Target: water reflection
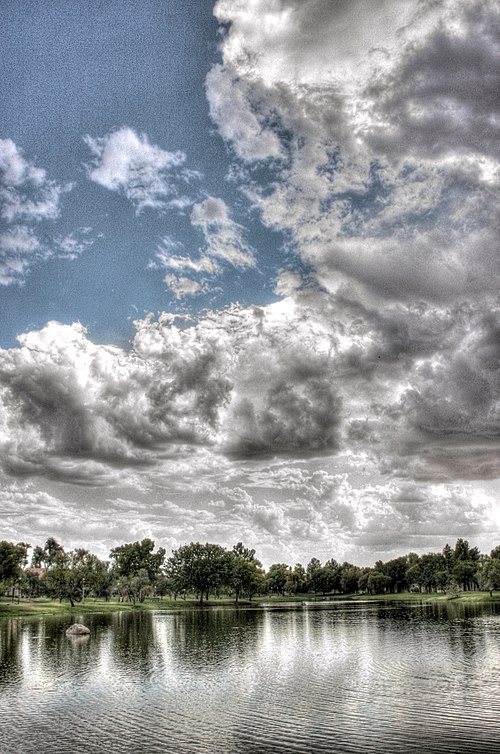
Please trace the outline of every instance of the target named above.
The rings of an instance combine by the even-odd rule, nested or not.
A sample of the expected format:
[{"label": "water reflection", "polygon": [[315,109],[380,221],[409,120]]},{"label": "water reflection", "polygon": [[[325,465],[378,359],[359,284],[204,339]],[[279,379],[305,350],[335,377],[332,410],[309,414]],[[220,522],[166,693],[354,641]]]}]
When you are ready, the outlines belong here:
[{"label": "water reflection", "polygon": [[34,620],[6,619],[0,623],[0,751],[40,754],[81,750],[91,754],[121,754],[128,751],[235,754],[286,752],[483,752],[494,746],[500,734],[500,707],[497,678],[500,667],[500,616],[494,606],[439,604],[346,603],[261,609],[217,609],[164,613],[121,613],[77,617],[91,628],[90,637],[66,637],[67,622],[50,616]]}]

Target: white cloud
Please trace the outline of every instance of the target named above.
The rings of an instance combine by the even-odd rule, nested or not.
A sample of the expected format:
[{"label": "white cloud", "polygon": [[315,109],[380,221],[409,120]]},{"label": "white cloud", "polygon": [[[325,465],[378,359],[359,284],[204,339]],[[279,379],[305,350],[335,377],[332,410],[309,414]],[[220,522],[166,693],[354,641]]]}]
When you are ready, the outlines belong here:
[{"label": "white cloud", "polygon": [[[245,142],[233,124],[232,103],[237,102],[240,121],[250,118],[267,125],[288,155],[274,183],[247,186],[247,193],[268,226],[285,232],[305,261],[317,270],[322,284],[335,292],[343,285],[354,285],[360,298],[448,301],[453,297],[491,293],[499,265],[491,250],[499,244],[497,211],[500,180],[498,157],[498,99],[494,95],[500,68],[494,33],[500,12],[494,2],[464,4],[456,1],[411,3],[386,0],[375,7],[357,0],[332,4],[329,0],[239,3],[219,0],[213,12],[226,26],[222,44],[223,67],[214,66],[208,78],[209,102],[212,80],[230,76],[232,88],[218,91],[230,114],[221,105],[211,113],[225,139]],[[261,159],[256,148],[239,155],[245,161]]]},{"label": "white cloud", "polygon": [[34,233],[27,227],[23,225],[13,227],[4,233],[0,234],[0,285],[8,286],[14,283],[21,283],[24,279],[24,277],[31,264],[37,259],[40,248],[40,243]]},{"label": "white cloud", "polygon": [[57,247],[61,250],[59,256],[66,259],[76,259],[88,248],[93,245],[95,239],[91,236],[92,228],[85,227],[56,240]]},{"label": "white cloud", "polygon": [[93,154],[93,162],[88,168],[89,179],[110,190],[122,193],[136,206],[138,212],[148,208],[160,210],[169,207],[182,208],[190,204],[189,200],[179,192],[180,184],[189,182],[196,174],[183,168],[187,156],[182,151],[170,152],[150,143],[145,134],[139,135],[130,127],[123,127],[102,137],[94,138],[88,135],[83,139]]},{"label": "white cloud", "polygon": [[228,68],[217,65],[212,68],[206,79],[206,88],[211,117],[217,124],[221,136],[230,143],[238,156],[244,160],[252,161],[273,158],[283,158],[284,154],[278,138],[271,128],[265,126],[264,117],[259,120],[252,106],[252,96],[256,92],[234,76]]},{"label": "white cloud", "polygon": [[229,217],[228,207],[221,198],[208,197],[200,203],[194,204],[191,214],[191,222],[194,226],[201,227],[205,240],[207,253],[211,256],[229,263],[234,266],[242,268],[255,266],[255,260],[251,249],[242,238],[242,227]]},{"label": "white cloud", "polygon": [[[51,512],[54,506],[44,498],[38,506],[27,496],[17,510],[34,510],[26,526],[35,532],[62,533],[73,542],[81,529],[88,541],[123,541],[131,535],[165,537],[173,547],[195,538],[229,545],[243,538],[266,561],[337,557],[367,563],[408,550],[441,549],[445,537],[464,536],[487,544],[496,531],[492,523],[492,498],[476,485],[457,482],[460,476],[476,479],[496,476],[498,448],[492,433],[497,421],[497,317],[478,309],[471,329],[466,309],[428,310],[409,316],[402,303],[386,311],[362,309],[354,300],[333,311],[333,297],[304,288],[294,291],[294,300],[246,309],[235,307],[194,319],[164,315],[139,321],[132,351],[91,343],[83,327],[50,323],[43,329],[20,337],[20,348],[0,351],[0,455],[4,471],[17,479],[35,477],[59,502],[73,489],[71,501],[54,503],[62,512],[58,523]],[[84,500],[94,524],[70,524],[77,500]],[[106,506],[102,502],[102,487],[108,487]]]},{"label": "white cloud", "polygon": [[58,219],[60,212],[60,201],[62,194],[71,190],[73,185],[62,186],[48,178],[45,170],[36,166],[25,157],[21,149],[10,139],[0,139],[0,216],[7,228],[0,233],[0,285],[22,284],[26,276],[35,264],[54,255],[57,242],[52,245],[47,240],[47,221]]},{"label": "white cloud", "polygon": [[23,156],[22,152],[11,139],[0,139],[0,199],[1,215],[9,224],[15,221],[34,222],[44,219],[55,219],[59,214],[59,201],[63,188],[47,178],[46,171],[36,167]]},{"label": "white cloud", "polygon": [[203,254],[198,259],[187,256],[181,256],[178,252],[183,248],[181,244],[167,237],[158,245],[155,260],[150,263],[150,268],[156,268],[172,270],[176,272],[181,271],[188,271],[192,273],[213,276],[221,272],[220,265],[211,258]]},{"label": "white cloud", "polygon": [[[122,518],[142,533],[155,527],[178,544],[195,538],[229,543],[242,537],[265,558],[345,557],[365,564],[409,550],[442,549],[444,539],[463,536],[493,544],[493,500],[484,490],[500,476],[498,233],[500,166],[498,159],[498,8],[494,2],[384,0],[377,4],[343,0],[218,0],[214,12],[226,29],[221,43],[222,61],[207,76],[207,96],[216,128],[232,150],[231,181],[240,184],[268,227],[281,231],[302,260],[300,276],[285,260],[274,290],[286,300],[268,307],[233,308],[183,320],[167,314],[140,320],[131,352],[93,344],[82,329],[54,324],[23,337],[20,349],[0,352],[0,445],[2,464],[11,475],[36,474],[77,482],[88,496],[92,484],[117,485],[117,471],[128,474],[128,486],[102,517],[119,536]],[[139,209],[185,203],[180,187],[189,181],[183,153],[168,153],[127,128],[87,141],[94,157],[89,178],[126,196]],[[206,244],[195,258],[167,240],[159,247],[155,261],[176,296],[197,294],[227,263],[242,268],[255,266],[254,254],[223,199],[210,196],[191,204],[190,220]],[[9,261],[22,273],[30,255],[41,253],[29,223],[1,237]],[[46,179],[15,150],[5,148],[3,167],[14,187]],[[135,525],[130,512],[136,502],[141,514]]]},{"label": "white cloud", "polygon": [[196,281],[184,276],[178,276],[171,274],[164,277],[164,281],[173,293],[177,299],[179,299],[197,294],[202,290],[202,286]]}]

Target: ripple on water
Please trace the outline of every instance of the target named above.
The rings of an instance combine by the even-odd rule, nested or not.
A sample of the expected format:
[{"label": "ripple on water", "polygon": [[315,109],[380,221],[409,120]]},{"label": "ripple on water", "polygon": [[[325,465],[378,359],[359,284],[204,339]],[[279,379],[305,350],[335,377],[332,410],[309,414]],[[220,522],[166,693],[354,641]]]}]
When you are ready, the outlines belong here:
[{"label": "ripple on water", "polygon": [[499,615],[448,615],[421,606],[395,609],[372,605],[240,612],[133,618],[101,619],[87,643],[73,646],[59,636],[57,623],[38,628],[43,640],[30,628],[3,654],[0,676],[0,753],[47,754],[81,751],[90,754],[125,754],[133,751],[155,754],[334,754],[421,752],[427,754],[494,751],[500,736],[500,705],[496,672],[500,666],[500,624]]}]

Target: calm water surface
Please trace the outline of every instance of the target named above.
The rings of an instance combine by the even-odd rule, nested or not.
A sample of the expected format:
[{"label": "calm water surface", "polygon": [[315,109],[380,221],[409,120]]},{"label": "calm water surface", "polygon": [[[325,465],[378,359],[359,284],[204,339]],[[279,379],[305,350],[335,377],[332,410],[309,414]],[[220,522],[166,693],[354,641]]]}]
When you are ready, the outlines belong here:
[{"label": "calm water surface", "polygon": [[66,638],[67,620],[50,618],[0,620],[0,754],[119,754],[130,752],[174,754],[377,753],[500,752],[500,613],[494,606],[340,603],[327,605],[315,604],[249,609],[213,609],[174,613],[79,615],[77,619],[92,628],[91,637]]}]

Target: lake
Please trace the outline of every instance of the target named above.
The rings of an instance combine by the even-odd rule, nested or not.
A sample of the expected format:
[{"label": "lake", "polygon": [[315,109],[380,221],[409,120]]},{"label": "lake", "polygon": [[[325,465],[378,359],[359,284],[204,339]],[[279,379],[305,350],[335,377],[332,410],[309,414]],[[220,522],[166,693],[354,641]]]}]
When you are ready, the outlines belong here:
[{"label": "lake", "polygon": [[214,608],[174,612],[79,614],[74,619],[91,627],[91,637],[67,638],[65,631],[71,621],[52,616],[0,620],[0,753],[7,754],[120,754],[130,752],[185,754],[366,753],[496,752],[500,750],[500,611],[496,605],[341,602],[277,605],[258,608]]}]

